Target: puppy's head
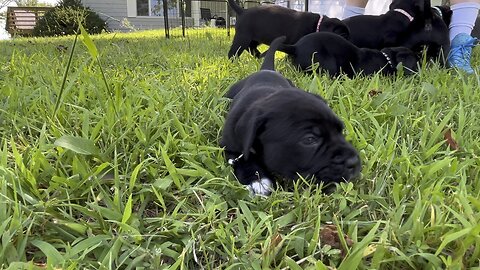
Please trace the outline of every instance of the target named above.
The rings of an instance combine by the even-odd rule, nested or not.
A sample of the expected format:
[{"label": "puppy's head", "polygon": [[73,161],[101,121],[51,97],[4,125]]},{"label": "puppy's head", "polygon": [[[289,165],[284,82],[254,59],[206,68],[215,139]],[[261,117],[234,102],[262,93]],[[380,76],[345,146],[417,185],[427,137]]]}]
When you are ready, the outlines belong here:
[{"label": "puppy's head", "polygon": [[390,10],[398,9],[402,9],[409,13],[409,14],[415,18],[417,18],[420,16],[424,17],[423,16],[425,11],[425,6],[430,6],[430,0],[393,0],[389,7]]},{"label": "puppy's head", "polygon": [[416,24],[414,23],[410,25],[408,30],[399,39],[399,45],[405,47],[409,48],[416,53],[417,58],[421,59],[424,55],[429,59],[439,60],[441,64],[445,64],[445,59],[450,48],[449,30],[448,25],[451,18],[451,10],[447,7],[442,6],[437,9],[436,7],[431,8],[431,17],[429,26],[420,23]]},{"label": "puppy's head", "polygon": [[350,143],[348,143],[342,133],[344,127],[341,121],[320,97],[297,89],[278,91],[253,103],[251,107],[240,116],[234,126],[230,127],[231,131],[223,130],[235,134],[227,141],[223,141],[228,149],[230,144],[240,144],[245,160],[255,154],[255,159],[260,160],[267,170],[283,178],[295,179],[300,175],[306,177],[314,176],[317,181],[321,181],[325,183],[347,181],[358,175],[361,168],[361,163],[357,152]]},{"label": "puppy's head", "polygon": [[404,47],[390,47],[392,48],[387,48],[380,50],[384,53],[390,57],[393,67],[397,67],[399,63],[403,63],[402,64],[404,70],[404,74],[409,75],[414,74],[418,69],[418,59],[415,53],[411,49]]},{"label": "puppy's head", "polygon": [[349,39],[350,33],[349,29],[345,23],[337,18],[329,18],[328,16],[324,16],[320,25],[320,27],[319,31],[324,32],[331,32],[339,35],[345,38],[345,39]]}]

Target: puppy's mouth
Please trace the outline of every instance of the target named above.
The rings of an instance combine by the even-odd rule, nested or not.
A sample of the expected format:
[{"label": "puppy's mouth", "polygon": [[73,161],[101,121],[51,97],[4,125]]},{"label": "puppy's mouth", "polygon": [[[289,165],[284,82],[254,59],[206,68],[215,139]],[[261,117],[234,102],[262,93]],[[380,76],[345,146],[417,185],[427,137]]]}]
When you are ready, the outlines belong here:
[{"label": "puppy's mouth", "polygon": [[352,181],[360,176],[361,168],[361,162],[358,156],[355,155],[344,160],[342,164],[338,164],[331,162],[329,166],[319,171],[314,174],[316,180],[320,182],[329,183],[336,183]]},{"label": "puppy's mouth", "polygon": [[329,183],[335,183],[348,182],[354,180],[360,176],[360,172],[355,172],[357,173],[349,173],[339,174],[342,176],[336,175],[327,175],[320,173],[322,174],[315,174],[315,178],[318,182]]},{"label": "puppy's mouth", "polygon": [[346,172],[343,177],[338,178],[340,177],[337,176],[339,175],[327,177],[329,176],[316,176],[315,178],[318,182],[323,184],[322,187],[322,192],[325,194],[330,194],[334,193],[337,189],[337,184],[350,182],[356,179],[360,176],[360,169],[359,169],[354,172]]}]

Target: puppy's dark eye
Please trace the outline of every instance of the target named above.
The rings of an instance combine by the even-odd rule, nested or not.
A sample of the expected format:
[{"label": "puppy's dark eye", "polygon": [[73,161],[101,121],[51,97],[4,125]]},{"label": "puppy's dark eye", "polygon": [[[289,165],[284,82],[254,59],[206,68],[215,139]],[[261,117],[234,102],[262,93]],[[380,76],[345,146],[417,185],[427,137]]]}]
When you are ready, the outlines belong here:
[{"label": "puppy's dark eye", "polygon": [[302,144],[307,146],[311,146],[317,144],[319,144],[321,142],[320,138],[312,135],[306,135],[301,141]]}]

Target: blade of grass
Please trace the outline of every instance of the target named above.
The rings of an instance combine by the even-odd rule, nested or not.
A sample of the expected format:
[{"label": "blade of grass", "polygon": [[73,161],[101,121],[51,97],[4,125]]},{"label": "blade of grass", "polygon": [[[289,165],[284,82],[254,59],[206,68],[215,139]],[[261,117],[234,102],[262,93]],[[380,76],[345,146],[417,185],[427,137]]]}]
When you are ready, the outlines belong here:
[{"label": "blade of grass", "polygon": [[58,110],[60,106],[61,101],[64,94],[65,87],[67,79],[68,73],[70,69],[71,64],[73,57],[74,52],[78,37],[78,34],[76,34],[73,43],[69,58],[67,64],[63,77],[62,82],[59,93],[56,100],[55,105],[53,112],[53,118],[55,118]]}]

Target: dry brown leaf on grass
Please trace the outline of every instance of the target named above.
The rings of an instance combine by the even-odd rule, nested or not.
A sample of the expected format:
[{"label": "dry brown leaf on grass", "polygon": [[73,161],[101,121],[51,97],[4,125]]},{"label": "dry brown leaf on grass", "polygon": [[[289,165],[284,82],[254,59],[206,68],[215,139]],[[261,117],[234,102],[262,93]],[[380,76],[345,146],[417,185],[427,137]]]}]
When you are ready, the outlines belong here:
[{"label": "dry brown leaf on grass", "polygon": [[283,238],[281,234],[277,232],[271,237],[268,247],[265,249],[264,254],[275,254],[280,250],[283,245]]},{"label": "dry brown leaf on grass", "polygon": [[56,46],[56,49],[60,52],[66,52],[68,49],[68,47],[63,45],[60,45]]},{"label": "dry brown leaf on grass", "polygon": [[[346,251],[342,245],[336,225],[326,225],[321,229],[320,234],[320,239],[322,244],[330,245],[332,248],[339,249],[341,250],[343,257],[346,253]],[[348,235],[344,234],[344,240],[348,247],[351,247],[353,244],[353,240],[348,237]]]},{"label": "dry brown leaf on grass", "polygon": [[270,244],[271,247],[276,247],[281,243],[283,239],[281,235],[277,232],[271,239]]},{"label": "dry brown leaf on grass", "polygon": [[368,94],[369,94],[370,97],[373,97],[378,95],[382,93],[382,91],[374,89],[370,90]]},{"label": "dry brown leaf on grass", "polygon": [[452,136],[452,132],[451,129],[447,129],[444,134],[444,138],[446,142],[447,146],[448,146],[453,150],[459,150],[459,146],[458,144]]}]

